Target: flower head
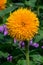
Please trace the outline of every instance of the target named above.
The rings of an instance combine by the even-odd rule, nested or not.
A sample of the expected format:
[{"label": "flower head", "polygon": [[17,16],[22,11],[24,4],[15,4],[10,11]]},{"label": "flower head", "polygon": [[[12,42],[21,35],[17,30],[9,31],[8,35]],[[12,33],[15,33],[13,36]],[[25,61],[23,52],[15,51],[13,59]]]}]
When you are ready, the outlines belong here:
[{"label": "flower head", "polygon": [[4,25],[0,26],[0,32],[3,32],[4,30],[3,26]]},{"label": "flower head", "polygon": [[8,33],[6,26],[7,25],[1,25],[0,28],[0,32],[5,34],[4,35],[5,37]]},{"label": "flower head", "polygon": [[12,56],[8,56],[7,58],[8,59],[6,60],[11,62],[13,57]]},{"label": "flower head", "polygon": [[7,28],[4,32],[4,36],[6,36],[8,33]]},{"label": "flower head", "polygon": [[40,47],[43,49],[43,46]]},{"label": "flower head", "polygon": [[4,27],[4,35],[5,37],[8,33],[6,26],[7,25],[3,25]]},{"label": "flower head", "polygon": [[5,3],[6,5],[7,0],[0,0],[0,10],[4,9],[5,7]]},{"label": "flower head", "polygon": [[19,47],[22,47],[22,49],[25,45],[26,44],[22,41],[19,42]]},{"label": "flower head", "polygon": [[39,44],[37,43],[33,43],[33,46],[36,48],[40,47],[39,46]]},{"label": "flower head", "polygon": [[33,45],[33,41],[31,39],[29,43],[31,44],[28,45]]},{"label": "flower head", "polygon": [[14,37],[14,43],[18,42],[17,41]]},{"label": "flower head", "polygon": [[17,39],[18,40],[31,40],[37,32],[38,30],[39,22],[37,17],[36,14],[35,14],[31,11],[27,9],[23,8],[21,8],[17,10],[10,14],[9,18],[6,20],[9,22],[6,23],[8,30],[9,35],[12,37]]}]

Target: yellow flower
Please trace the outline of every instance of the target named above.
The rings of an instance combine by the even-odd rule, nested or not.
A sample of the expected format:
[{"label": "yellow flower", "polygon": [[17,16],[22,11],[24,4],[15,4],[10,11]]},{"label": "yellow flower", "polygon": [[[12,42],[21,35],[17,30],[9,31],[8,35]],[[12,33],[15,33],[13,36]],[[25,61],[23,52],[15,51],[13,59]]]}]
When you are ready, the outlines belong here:
[{"label": "yellow flower", "polygon": [[5,9],[5,5],[7,1],[8,0],[0,0],[0,10]]},{"label": "yellow flower", "polygon": [[6,20],[9,22],[6,23],[8,30],[9,35],[12,37],[17,39],[18,40],[31,40],[37,32],[38,31],[39,23],[38,19],[36,15],[37,14],[35,14],[29,10],[24,8],[21,8],[17,10],[10,14],[9,18]]}]

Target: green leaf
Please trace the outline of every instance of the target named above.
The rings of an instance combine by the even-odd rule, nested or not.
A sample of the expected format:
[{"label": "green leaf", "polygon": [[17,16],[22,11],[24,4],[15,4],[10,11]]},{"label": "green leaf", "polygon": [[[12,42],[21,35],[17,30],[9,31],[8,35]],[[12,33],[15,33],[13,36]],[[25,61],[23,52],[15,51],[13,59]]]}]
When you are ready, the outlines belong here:
[{"label": "green leaf", "polygon": [[3,38],[4,40],[4,36],[1,32],[0,34],[0,42]]},{"label": "green leaf", "polygon": [[[43,20],[40,21],[41,28],[43,28]],[[41,16],[42,16],[42,15],[41,14]]]},{"label": "green leaf", "polygon": [[3,22],[3,18],[1,16],[0,18],[0,24],[4,23]]},{"label": "green leaf", "polygon": [[7,53],[3,53],[5,52],[0,51],[0,57],[4,56],[2,57],[7,58],[9,54]]},{"label": "green leaf", "polygon": [[24,6],[24,3],[13,3],[17,6]]},{"label": "green leaf", "polygon": [[36,0],[28,0],[30,1],[25,1],[25,3],[26,5],[31,7],[35,7]]},{"label": "green leaf", "polygon": [[4,16],[4,15],[9,13],[19,7],[14,5],[12,6],[11,6],[7,8],[4,10],[0,11],[0,16]]},{"label": "green leaf", "polygon": [[24,60],[19,60],[17,63],[17,65],[26,65],[26,61]]},{"label": "green leaf", "polygon": [[39,8],[42,9],[43,9],[43,6],[40,5]]},{"label": "green leaf", "polygon": [[32,61],[30,61],[30,65],[35,65],[37,64]]},{"label": "green leaf", "polygon": [[4,62],[4,63],[0,65],[15,65],[13,63],[9,62]]},{"label": "green leaf", "polygon": [[43,30],[40,29],[38,35],[35,36],[34,41],[35,42],[39,42],[43,37]]},{"label": "green leaf", "polygon": [[38,55],[32,55],[30,56],[34,59],[32,60],[37,63],[37,62],[42,63],[43,63],[43,56],[36,54]]},{"label": "green leaf", "polygon": [[[18,65],[26,65],[26,60],[19,60],[17,64]],[[32,65],[37,65],[32,61],[31,60],[29,64]]]}]

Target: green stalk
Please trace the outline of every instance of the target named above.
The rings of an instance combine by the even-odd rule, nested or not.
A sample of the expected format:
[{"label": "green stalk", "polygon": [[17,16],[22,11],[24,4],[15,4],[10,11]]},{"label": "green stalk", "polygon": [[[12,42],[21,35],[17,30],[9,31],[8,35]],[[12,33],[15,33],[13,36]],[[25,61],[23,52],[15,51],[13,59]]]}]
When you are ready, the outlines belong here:
[{"label": "green stalk", "polygon": [[37,14],[39,17],[40,11],[39,12],[40,9],[39,4],[40,0],[37,0]]},{"label": "green stalk", "polygon": [[26,55],[26,65],[29,65],[29,51],[28,53],[29,50],[27,48]]},{"label": "green stalk", "polygon": [[26,65],[30,65],[29,62],[29,46],[28,41],[25,41],[25,49],[26,61]]}]

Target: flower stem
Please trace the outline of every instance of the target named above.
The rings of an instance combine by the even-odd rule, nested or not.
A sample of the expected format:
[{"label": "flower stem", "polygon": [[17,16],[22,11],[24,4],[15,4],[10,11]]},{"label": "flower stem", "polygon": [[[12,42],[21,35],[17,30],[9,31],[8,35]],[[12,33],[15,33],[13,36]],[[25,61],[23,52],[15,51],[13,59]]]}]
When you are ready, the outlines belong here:
[{"label": "flower stem", "polygon": [[40,0],[37,0],[37,14],[39,17],[40,11],[39,12],[40,9],[39,4]]},{"label": "flower stem", "polygon": [[25,49],[26,61],[26,65],[30,65],[29,62],[29,46],[28,42],[25,42]]},{"label": "flower stem", "polygon": [[27,50],[26,55],[26,65],[29,65],[29,55]]}]

